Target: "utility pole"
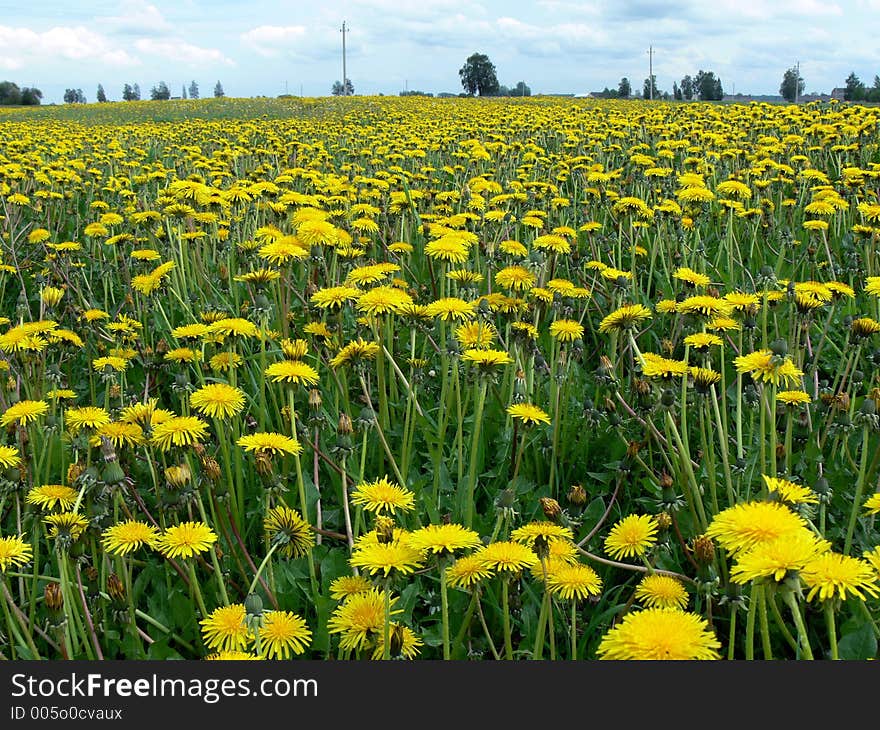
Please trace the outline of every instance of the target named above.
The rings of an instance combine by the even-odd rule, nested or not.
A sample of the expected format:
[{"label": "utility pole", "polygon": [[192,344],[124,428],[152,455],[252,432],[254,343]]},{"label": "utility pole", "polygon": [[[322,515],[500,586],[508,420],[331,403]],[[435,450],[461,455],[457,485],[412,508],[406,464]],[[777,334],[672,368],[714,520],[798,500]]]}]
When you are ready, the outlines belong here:
[{"label": "utility pole", "polygon": [[799,59],[796,63],[796,69],[795,92],[795,104],[798,104],[799,96],[799,86],[800,82],[799,65]]},{"label": "utility pole", "polygon": [[649,60],[649,100],[653,100],[653,96],[654,84],[652,66],[652,46],[649,46],[649,52],[648,50]]},{"label": "utility pole", "polygon": [[347,89],[348,85],[347,83],[346,60],[346,43],[345,39],[346,33],[346,24],[343,20],[341,31],[342,35],[342,53],[343,75],[342,83],[343,87],[343,95],[347,97]]}]

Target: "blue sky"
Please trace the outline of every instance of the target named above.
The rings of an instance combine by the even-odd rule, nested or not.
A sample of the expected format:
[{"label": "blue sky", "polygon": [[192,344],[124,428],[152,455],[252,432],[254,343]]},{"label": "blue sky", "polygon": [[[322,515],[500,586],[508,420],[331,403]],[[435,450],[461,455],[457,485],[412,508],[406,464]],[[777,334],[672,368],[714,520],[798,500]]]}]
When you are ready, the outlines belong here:
[{"label": "blue sky", "polygon": [[684,74],[711,69],[721,78],[726,92],[776,94],[785,69],[799,61],[807,91],[829,91],[854,70],[868,85],[880,71],[880,46],[866,29],[879,26],[880,0],[667,0],[590,0],[575,3],[564,0],[461,2],[457,0],[354,0],[308,4],[289,0],[259,0],[247,3],[222,0],[31,2],[0,0],[0,78],[42,89],[45,103],[60,102],[65,88],[81,88],[91,102],[100,82],[111,99],[119,99],[123,84],[138,82],[145,98],[153,85],[164,80],[175,94],[195,79],[204,97],[220,79],[228,96],[295,94],[327,95],[334,80],[342,79],[341,24],[347,22],[347,72],[358,94],[396,94],[405,88],[435,92],[461,92],[458,70],[473,51],[485,52],[495,64],[500,83],[511,86],[524,79],[535,93],[581,93],[614,86],[625,75],[639,89],[648,73],[648,47],[653,46],[653,66],[659,89],[668,91]]}]

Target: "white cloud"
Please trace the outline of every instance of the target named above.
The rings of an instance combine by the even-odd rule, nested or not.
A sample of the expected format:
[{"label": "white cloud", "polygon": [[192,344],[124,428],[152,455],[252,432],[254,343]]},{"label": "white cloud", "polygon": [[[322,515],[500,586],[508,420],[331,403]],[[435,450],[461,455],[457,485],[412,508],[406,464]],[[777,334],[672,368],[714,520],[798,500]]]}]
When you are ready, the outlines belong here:
[{"label": "white cloud", "polygon": [[241,41],[260,55],[266,57],[276,57],[281,55],[292,47],[301,44],[306,37],[306,27],[301,25],[287,26],[279,26],[263,25],[250,30],[240,36]]},{"label": "white cloud", "polygon": [[230,66],[236,65],[233,61],[225,56],[220,50],[196,46],[177,39],[162,40],[143,38],[135,42],[135,48],[143,53],[158,56],[168,60],[194,65],[207,65],[219,63]]},{"label": "white cloud", "polygon": [[82,26],[70,27],[55,27],[43,32],[36,32],[28,28],[17,28],[0,25],[0,48],[5,49],[4,64],[7,68],[19,68],[26,60],[43,62],[62,61],[97,62],[114,66],[137,65],[140,61],[121,48],[115,46],[104,36]]},{"label": "white cloud", "polygon": [[123,34],[143,36],[168,34],[173,30],[172,26],[164,17],[158,8],[154,5],[145,5],[131,0],[122,4],[120,15],[103,18],[99,18],[99,22],[107,25],[109,30]]}]

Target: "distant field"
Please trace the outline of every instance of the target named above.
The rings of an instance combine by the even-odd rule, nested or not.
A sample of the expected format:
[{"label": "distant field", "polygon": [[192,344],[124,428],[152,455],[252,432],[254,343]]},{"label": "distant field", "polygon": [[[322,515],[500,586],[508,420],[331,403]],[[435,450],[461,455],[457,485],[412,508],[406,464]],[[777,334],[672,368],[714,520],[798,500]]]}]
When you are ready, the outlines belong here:
[{"label": "distant field", "polygon": [[566,99],[289,98],[68,105],[0,111],[0,570],[3,658],[737,659],[876,658],[880,599],[880,250],[878,109],[851,105],[677,104]]}]

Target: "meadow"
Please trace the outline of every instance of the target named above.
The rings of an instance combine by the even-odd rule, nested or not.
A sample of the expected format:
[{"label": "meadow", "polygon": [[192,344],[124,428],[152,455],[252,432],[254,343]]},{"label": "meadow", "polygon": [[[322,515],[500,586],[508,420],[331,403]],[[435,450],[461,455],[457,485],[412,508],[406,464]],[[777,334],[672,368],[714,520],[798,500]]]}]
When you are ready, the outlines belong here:
[{"label": "meadow", "polygon": [[131,102],[0,111],[0,652],[5,659],[299,659],[876,659],[880,607],[880,236],[879,109],[841,103],[774,106],[533,98],[503,100],[355,97]]}]

